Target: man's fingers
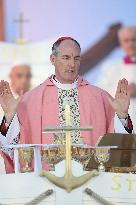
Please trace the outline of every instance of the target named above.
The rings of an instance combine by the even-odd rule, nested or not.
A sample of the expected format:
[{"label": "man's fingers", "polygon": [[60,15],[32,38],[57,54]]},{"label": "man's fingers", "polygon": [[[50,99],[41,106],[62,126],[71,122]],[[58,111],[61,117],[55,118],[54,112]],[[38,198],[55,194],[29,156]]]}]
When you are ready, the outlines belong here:
[{"label": "man's fingers", "polygon": [[120,89],[121,93],[127,95],[127,88],[128,84],[126,79],[122,79],[121,81],[121,85]]},{"label": "man's fingers", "polygon": [[121,80],[119,80],[117,88],[116,93],[117,94],[121,92]]},{"label": "man's fingers", "polygon": [[8,82],[3,80],[1,80],[0,85],[0,94],[1,96],[9,94],[13,95],[12,94],[12,93]]},{"label": "man's fingers", "polygon": [[117,89],[116,93],[116,97],[120,95],[120,94],[127,95],[128,93],[128,82],[125,78],[121,80],[119,80]]},{"label": "man's fingers", "polygon": [[0,85],[0,95],[3,95],[4,91],[4,87],[3,80],[1,80]]},{"label": "man's fingers", "polygon": [[4,87],[3,91],[4,95],[8,94],[8,90],[6,84],[6,82],[4,82]]},{"label": "man's fingers", "polygon": [[5,83],[5,87],[6,93],[11,94],[12,94],[9,84],[6,80]]}]

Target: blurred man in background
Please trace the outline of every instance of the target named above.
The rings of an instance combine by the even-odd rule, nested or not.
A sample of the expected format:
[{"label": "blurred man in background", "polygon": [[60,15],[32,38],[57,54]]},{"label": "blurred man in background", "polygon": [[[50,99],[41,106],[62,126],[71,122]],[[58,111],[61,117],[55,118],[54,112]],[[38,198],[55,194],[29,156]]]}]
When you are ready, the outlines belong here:
[{"label": "blurred man in background", "polygon": [[[10,87],[12,91],[14,97],[17,98],[24,94],[25,93],[29,90],[30,90],[31,84],[31,75],[32,77],[31,71],[31,67],[27,64],[23,62],[17,62],[12,65],[9,77],[10,77]],[[0,153],[0,164],[1,170],[0,168],[0,173],[4,173],[5,171],[5,167],[3,159]],[[4,113],[0,105],[0,123],[2,122]],[[9,168],[10,166],[12,167],[13,165],[11,164],[13,163],[9,164]],[[6,160],[8,160],[7,158]]]},{"label": "blurred man in background", "polygon": [[116,91],[116,87],[119,80],[123,78],[127,79],[129,83],[128,89],[131,97],[131,101],[129,111],[134,127],[134,131],[136,131],[136,26],[132,26],[130,27],[124,27],[119,30],[118,35],[119,42],[121,47],[125,54],[123,58],[115,62],[110,62],[106,64],[103,65],[102,75],[100,77],[99,81],[97,85],[106,90],[112,95],[114,96]]},{"label": "blurred man in background", "polygon": [[[10,87],[15,98],[17,98],[21,95],[25,93],[30,90],[31,86],[31,79],[32,75],[31,73],[31,69],[30,65],[24,62],[20,61],[19,61],[15,63],[11,66],[11,69],[9,75],[9,81]],[[1,117],[3,113],[2,108],[0,108],[0,120],[1,118]]]},{"label": "blurred man in background", "polygon": [[31,73],[31,69],[29,65],[24,63],[17,63],[13,65],[11,69],[10,76],[10,85],[11,89],[15,96],[19,96],[22,91],[23,93],[23,94],[29,90],[30,90],[31,84],[31,78],[32,74]]}]

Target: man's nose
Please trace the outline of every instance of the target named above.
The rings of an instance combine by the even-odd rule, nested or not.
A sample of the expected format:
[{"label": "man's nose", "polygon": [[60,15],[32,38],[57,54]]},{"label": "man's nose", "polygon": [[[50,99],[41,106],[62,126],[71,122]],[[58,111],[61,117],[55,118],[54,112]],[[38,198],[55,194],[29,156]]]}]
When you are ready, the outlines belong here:
[{"label": "man's nose", "polygon": [[75,62],[74,59],[70,59],[70,63],[69,61],[71,67],[74,67],[75,66]]},{"label": "man's nose", "polygon": [[22,84],[24,84],[28,83],[29,80],[26,78],[22,78],[22,82],[21,80]]}]

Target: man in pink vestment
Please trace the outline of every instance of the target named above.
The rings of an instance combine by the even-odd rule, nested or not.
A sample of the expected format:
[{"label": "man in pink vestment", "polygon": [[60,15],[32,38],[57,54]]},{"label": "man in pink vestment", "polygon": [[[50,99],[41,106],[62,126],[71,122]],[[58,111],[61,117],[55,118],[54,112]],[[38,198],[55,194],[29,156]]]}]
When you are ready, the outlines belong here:
[{"label": "man in pink vestment", "polygon": [[6,142],[1,141],[1,147],[6,154],[12,158],[12,150],[8,150],[4,147],[4,143],[11,144],[22,143],[47,144],[52,143],[57,140],[53,138],[51,134],[43,134],[42,132],[45,127],[50,125],[55,126],[65,125],[65,106],[67,103],[70,105],[72,126],[77,126],[92,125],[94,129],[89,132],[81,132],[77,131],[72,133],[72,143],[86,143],[94,146],[99,137],[104,135],[106,133],[114,131],[114,124],[115,114],[127,132],[131,132],[133,128],[128,114],[129,102],[130,100],[128,90],[128,82],[124,79],[119,81],[116,94],[115,99],[103,90],[90,84],[85,80],[79,76],[80,58],[81,49],[79,43],[74,39],[70,37],[62,37],[53,44],[52,53],[50,57],[51,61],[55,68],[55,75],[50,76],[47,80],[33,90],[28,92],[21,98],[16,99],[14,98],[7,82],[1,80],[0,87],[0,102],[5,114],[1,127],[1,136],[5,136]]}]

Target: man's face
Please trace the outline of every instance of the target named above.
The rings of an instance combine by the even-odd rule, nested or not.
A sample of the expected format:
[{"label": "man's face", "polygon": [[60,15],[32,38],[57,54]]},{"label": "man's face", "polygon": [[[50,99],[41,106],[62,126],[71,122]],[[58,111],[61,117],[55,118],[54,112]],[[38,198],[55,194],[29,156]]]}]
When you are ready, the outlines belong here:
[{"label": "man's face", "polygon": [[23,89],[23,93],[24,93],[30,89],[31,74],[31,70],[29,66],[25,65],[19,65],[15,66],[12,70],[10,75],[11,85],[14,91],[15,92],[19,94],[20,94],[20,93]]},{"label": "man's face", "polygon": [[76,43],[74,41],[70,40],[65,40],[63,41],[62,41],[58,49],[58,54],[56,55],[51,55],[51,61],[52,63],[55,67],[55,71],[56,77],[61,83],[68,84],[72,83],[77,77],[79,72],[80,62],[80,49]]},{"label": "man's face", "polygon": [[126,53],[129,57],[136,57],[136,30],[131,30],[127,29],[123,31],[122,32],[122,33],[120,37],[120,44],[122,48]]}]

